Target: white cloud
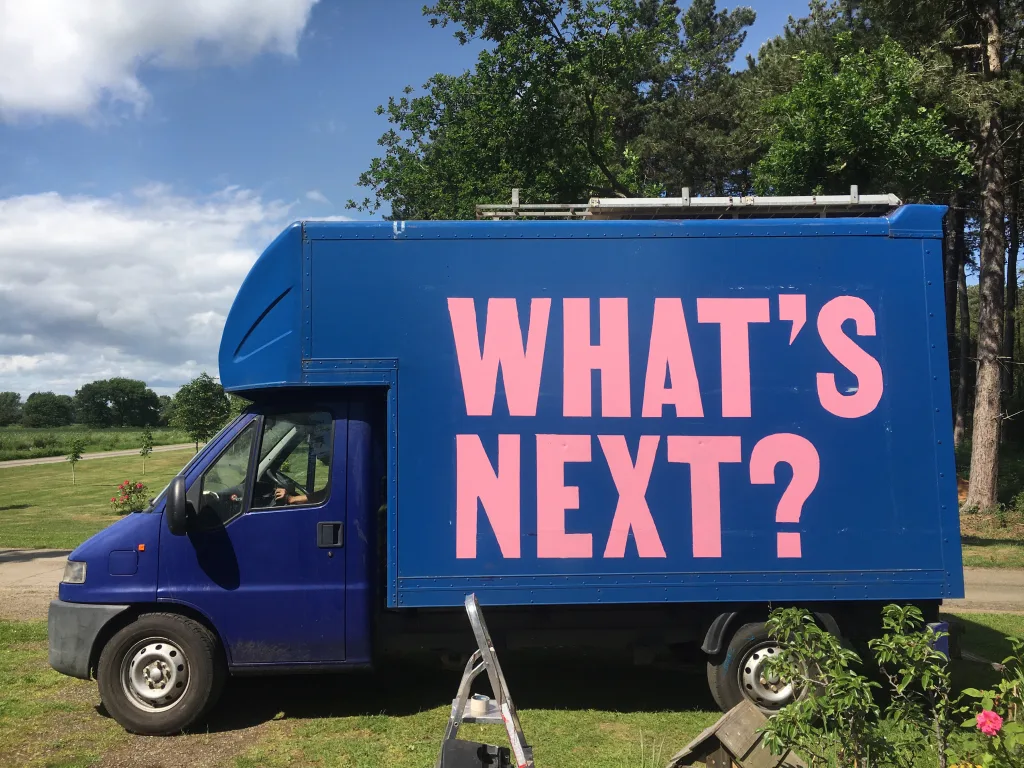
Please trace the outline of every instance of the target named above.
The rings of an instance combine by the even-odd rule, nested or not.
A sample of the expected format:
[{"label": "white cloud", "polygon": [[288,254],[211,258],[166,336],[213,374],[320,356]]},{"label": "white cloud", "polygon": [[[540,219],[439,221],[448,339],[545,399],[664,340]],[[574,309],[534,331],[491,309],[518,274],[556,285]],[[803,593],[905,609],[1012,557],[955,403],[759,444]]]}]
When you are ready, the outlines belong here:
[{"label": "white cloud", "polygon": [[306,193],[306,198],[311,201],[323,204],[329,204],[329,200],[323,193],[318,190],[311,190]]},{"label": "white cloud", "polygon": [[70,197],[49,193],[0,199],[0,390],[72,392],[87,381],[121,375],[142,379],[163,393],[205,370],[216,376],[220,333],[235,293],[258,254],[289,222],[302,216],[295,202],[265,201],[252,191],[231,186],[209,197],[196,199],[181,197],[165,186],[153,185],[123,197]]},{"label": "white cloud", "polygon": [[123,102],[139,110],[146,104],[148,94],[138,75],[143,66],[170,68],[245,61],[265,52],[294,56],[311,10],[318,0],[0,0],[0,118],[10,120],[29,115],[85,116],[104,103]]}]

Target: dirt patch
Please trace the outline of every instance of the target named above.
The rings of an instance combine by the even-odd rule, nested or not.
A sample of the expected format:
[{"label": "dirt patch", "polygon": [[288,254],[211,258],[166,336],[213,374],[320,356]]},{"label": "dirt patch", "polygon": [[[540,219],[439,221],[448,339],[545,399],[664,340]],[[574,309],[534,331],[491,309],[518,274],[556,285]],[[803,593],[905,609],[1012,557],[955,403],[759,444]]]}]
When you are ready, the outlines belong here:
[{"label": "dirt patch", "polygon": [[58,596],[56,590],[51,588],[9,588],[0,588],[0,619],[23,621],[33,621],[46,620],[50,601]]},{"label": "dirt patch", "polygon": [[173,737],[148,737],[134,736],[126,743],[112,750],[96,764],[105,768],[193,768],[218,768],[231,765],[235,759],[258,744],[266,737],[287,738],[293,727],[292,722],[274,721],[227,732],[190,734]]}]

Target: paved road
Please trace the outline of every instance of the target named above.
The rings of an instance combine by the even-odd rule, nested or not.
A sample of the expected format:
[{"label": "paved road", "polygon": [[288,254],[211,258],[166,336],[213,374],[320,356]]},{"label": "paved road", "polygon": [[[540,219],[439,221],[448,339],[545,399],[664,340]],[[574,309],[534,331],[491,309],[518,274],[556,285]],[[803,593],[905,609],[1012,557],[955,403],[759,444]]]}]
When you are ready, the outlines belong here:
[{"label": "paved road", "polygon": [[[0,462],[0,469],[64,462],[68,459],[64,456],[23,459],[4,461]],[[139,455],[140,449],[136,449],[91,453],[82,454],[82,460],[135,456]],[[157,453],[189,449],[194,449],[194,444],[177,444],[173,445],[156,446],[153,449],[153,453]]]},{"label": "paved road", "polygon": [[[36,619],[45,618],[49,600],[56,596],[56,590],[61,578],[68,550],[34,550],[0,549],[0,618],[17,619]],[[966,596],[964,600],[945,601],[943,610],[949,612],[1024,612],[1024,569],[989,569],[965,568]]]}]

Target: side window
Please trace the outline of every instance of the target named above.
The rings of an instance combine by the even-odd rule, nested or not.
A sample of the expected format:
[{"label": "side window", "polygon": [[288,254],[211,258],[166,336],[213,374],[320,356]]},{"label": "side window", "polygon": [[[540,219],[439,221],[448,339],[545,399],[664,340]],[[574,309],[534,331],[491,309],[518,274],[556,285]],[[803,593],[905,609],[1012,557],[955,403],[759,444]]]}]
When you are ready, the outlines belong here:
[{"label": "side window", "polygon": [[210,466],[202,476],[199,518],[204,525],[226,524],[244,510],[249,465],[252,447],[256,434],[256,423],[252,421],[233,441]]},{"label": "side window", "polygon": [[329,496],[333,445],[333,418],[327,412],[300,412],[265,417],[260,449],[253,509],[293,506],[314,506],[324,503]]}]

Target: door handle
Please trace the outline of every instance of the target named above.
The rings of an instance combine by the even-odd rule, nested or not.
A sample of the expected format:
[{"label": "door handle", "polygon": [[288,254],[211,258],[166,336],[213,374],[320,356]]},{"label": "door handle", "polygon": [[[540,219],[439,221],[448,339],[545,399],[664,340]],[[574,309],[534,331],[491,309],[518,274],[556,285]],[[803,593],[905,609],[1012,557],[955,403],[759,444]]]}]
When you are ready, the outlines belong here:
[{"label": "door handle", "polygon": [[338,548],[343,546],[343,536],[344,524],[341,522],[318,522],[317,527],[317,540],[319,548]]}]

